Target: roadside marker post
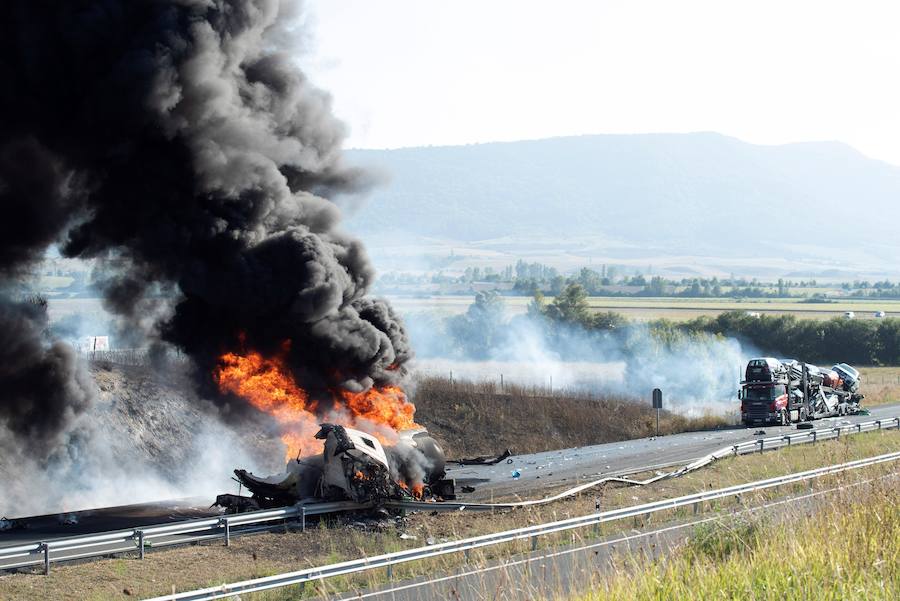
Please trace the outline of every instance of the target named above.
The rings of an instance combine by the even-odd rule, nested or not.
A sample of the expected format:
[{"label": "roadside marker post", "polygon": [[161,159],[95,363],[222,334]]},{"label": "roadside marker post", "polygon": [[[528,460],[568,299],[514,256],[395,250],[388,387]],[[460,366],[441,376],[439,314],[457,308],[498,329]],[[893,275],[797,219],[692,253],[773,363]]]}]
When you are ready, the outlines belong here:
[{"label": "roadside marker post", "polygon": [[655,388],[652,393],[652,407],[656,409],[656,436],[659,437],[659,420],[660,410],[662,407],[662,392],[659,388]]}]

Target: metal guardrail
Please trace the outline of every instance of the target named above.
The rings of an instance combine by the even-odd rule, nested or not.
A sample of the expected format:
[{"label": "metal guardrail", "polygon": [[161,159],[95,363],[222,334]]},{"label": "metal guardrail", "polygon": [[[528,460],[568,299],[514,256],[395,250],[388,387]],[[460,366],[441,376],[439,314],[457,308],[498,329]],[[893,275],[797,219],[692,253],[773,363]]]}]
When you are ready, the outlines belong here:
[{"label": "metal guardrail", "polygon": [[[49,572],[51,563],[56,562],[137,551],[142,559],[146,547],[158,547],[219,538],[224,538],[226,546],[230,543],[233,528],[237,528],[236,533],[246,533],[269,528],[272,521],[297,519],[304,529],[306,516],[371,508],[371,504],[364,505],[351,502],[331,502],[310,504],[181,522],[173,524],[157,525],[85,536],[63,538],[44,542],[0,548],[0,569],[10,569],[43,564],[45,573]],[[728,456],[769,450],[791,445],[840,437],[842,433],[853,433],[900,427],[900,417],[872,421],[801,432],[749,441],[717,450],[671,473],[661,474],[644,481],[633,481],[618,477],[609,477],[583,484],[567,492],[584,490],[609,481],[616,481],[639,485],[647,484],[665,478],[676,477],[703,467]],[[535,501],[489,504],[469,503],[404,501],[387,503],[393,507],[412,510],[444,511],[505,509],[547,502],[561,497],[565,494]]]},{"label": "metal guardrail", "polygon": [[[894,428],[900,428],[900,417],[889,418],[816,430],[802,431],[775,437],[753,440],[721,448],[695,460],[674,471],[666,473],[657,472],[655,476],[645,480],[635,480],[618,476],[610,476],[582,484],[565,492],[547,499],[500,503],[474,503],[452,502],[431,503],[422,501],[389,501],[385,506],[403,509],[434,511],[483,511],[501,509],[508,509],[544,503],[609,482],[617,482],[641,486],[654,483],[660,480],[677,477],[702,468],[726,457],[778,449],[787,446],[837,438],[843,433],[855,433]],[[637,468],[629,473],[647,472],[649,468]]]},{"label": "metal guardrail", "polygon": [[837,438],[846,433],[857,433],[894,428],[900,428],[900,417],[885,418],[866,422],[850,423],[829,428],[813,429],[779,436],[763,438],[738,444],[731,447],[733,454],[745,454],[749,452],[761,452],[766,449],[779,448],[797,443],[804,443]]},{"label": "metal guardrail", "polygon": [[298,520],[304,531],[307,516],[354,510],[366,509],[372,506],[349,502],[332,502],[302,505],[193,520],[171,524],[147,526],[138,528],[85,536],[63,538],[44,542],[0,548],[0,561],[15,559],[21,557],[21,561],[3,564],[0,569],[8,569],[43,564],[45,573],[49,572],[51,562],[137,551],[142,559],[146,547],[158,547],[214,538],[224,538],[225,544],[229,546],[233,528],[242,533],[253,531],[246,526],[256,526],[277,521]]},{"label": "metal guardrail", "polygon": [[630,517],[648,515],[657,512],[786,485],[873,465],[900,460],[900,451],[877,456],[758,481],[629,507],[616,509],[574,518],[422,547],[261,578],[153,598],[149,601],[204,601],[257,592],[344,575],[359,573],[378,568],[389,568],[399,564],[506,543],[527,539],[532,539],[532,549],[536,548],[537,537]]}]

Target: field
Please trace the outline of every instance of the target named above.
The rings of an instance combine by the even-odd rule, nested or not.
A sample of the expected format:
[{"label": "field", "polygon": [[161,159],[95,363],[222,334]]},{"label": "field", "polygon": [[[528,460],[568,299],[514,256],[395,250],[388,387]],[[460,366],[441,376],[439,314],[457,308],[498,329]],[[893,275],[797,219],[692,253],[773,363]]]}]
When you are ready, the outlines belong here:
[{"label": "field", "polygon": [[[770,315],[795,315],[803,318],[826,319],[843,316],[846,311],[854,311],[857,319],[874,319],[875,311],[884,311],[888,317],[900,317],[900,300],[875,300],[843,301],[831,303],[805,303],[800,299],[715,299],[693,298],[657,298],[589,297],[588,301],[592,310],[598,312],[613,311],[637,320],[650,320],[664,318],[678,321],[692,319],[703,315],[714,316],[726,311],[747,311]],[[473,295],[453,296],[405,297],[390,297],[392,304],[403,313],[430,312],[447,315],[464,313],[474,299]],[[531,299],[527,297],[503,297],[507,312],[513,315],[524,314]]]},{"label": "field", "polygon": [[[693,298],[657,298],[589,297],[588,302],[594,312],[614,311],[632,319],[644,321],[662,318],[678,321],[688,320],[701,316],[715,316],[726,311],[747,311],[770,315],[795,315],[801,318],[826,319],[843,316],[845,311],[854,311],[857,319],[874,319],[875,311],[884,311],[887,317],[900,317],[900,300],[872,300],[844,301],[829,303],[803,303],[801,299],[715,299]],[[474,301],[474,295],[447,295],[443,296],[396,296],[388,297],[392,304],[402,315],[423,312],[445,315],[463,314]],[[50,319],[57,319],[76,312],[98,317],[103,312],[100,299],[50,299]],[[508,314],[513,315],[525,314],[531,297],[510,296],[502,298]]]}]

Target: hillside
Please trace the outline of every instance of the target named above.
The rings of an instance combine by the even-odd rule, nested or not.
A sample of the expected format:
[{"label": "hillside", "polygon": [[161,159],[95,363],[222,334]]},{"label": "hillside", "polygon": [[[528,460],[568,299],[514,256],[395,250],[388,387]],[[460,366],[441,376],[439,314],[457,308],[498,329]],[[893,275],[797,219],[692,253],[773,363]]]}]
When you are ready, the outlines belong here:
[{"label": "hillside", "polygon": [[512,252],[531,253],[556,249],[585,256],[635,258],[644,256],[783,257],[782,272],[812,272],[893,269],[900,244],[893,235],[893,218],[900,193],[900,167],[871,159],[839,142],[819,142],[773,146],[755,145],[714,133],[685,134],[600,135],[463,146],[349,151],[350,160],[385,175],[387,182],[349,216],[348,227],[365,238],[377,256],[383,247],[407,239],[423,241],[429,238]]}]

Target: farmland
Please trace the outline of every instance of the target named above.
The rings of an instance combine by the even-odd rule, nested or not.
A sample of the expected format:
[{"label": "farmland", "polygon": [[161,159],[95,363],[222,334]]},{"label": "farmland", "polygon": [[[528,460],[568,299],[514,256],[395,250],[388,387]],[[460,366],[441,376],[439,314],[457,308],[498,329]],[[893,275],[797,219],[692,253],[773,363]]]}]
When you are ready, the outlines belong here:
[{"label": "farmland", "polygon": [[[769,315],[795,315],[802,318],[829,319],[842,316],[848,311],[853,311],[858,319],[874,319],[875,311],[884,311],[887,317],[900,317],[900,300],[847,300],[824,303],[809,303],[800,298],[758,299],[701,298],[607,297],[589,297],[588,301],[592,311],[599,312],[613,311],[632,319],[645,321],[663,318],[678,321],[688,320],[701,316],[714,316],[726,311],[746,311]],[[390,297],[391,303],[403,313],[431,312],[449,315],[464,313],[475,297],[467,295],[450,296]],[[527,297],[504,297],[504,304],[511,315],[524,314],[531,299]]]}]

